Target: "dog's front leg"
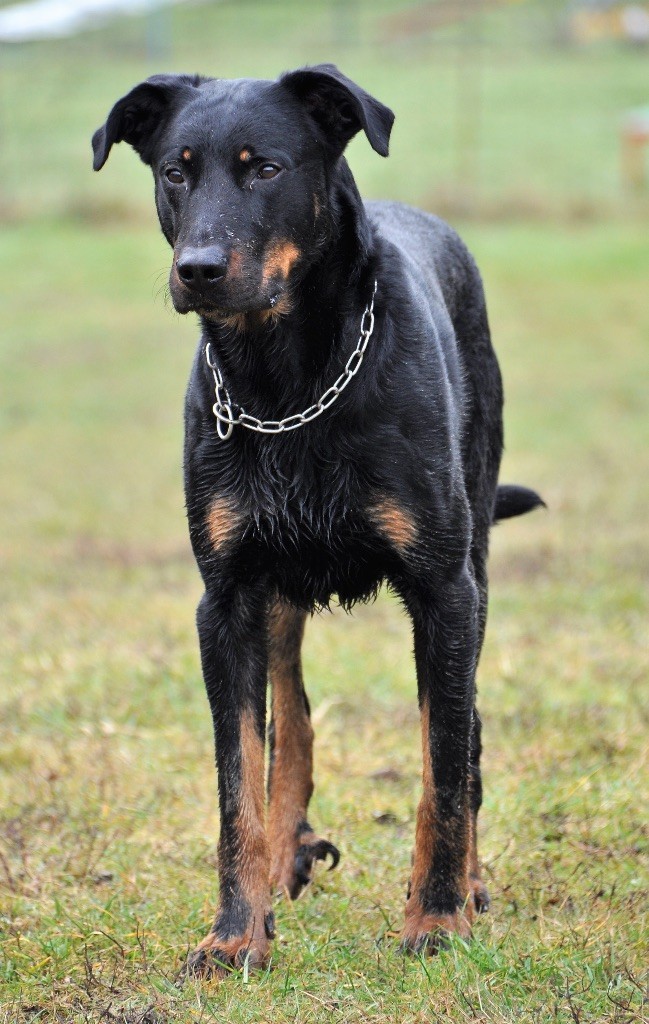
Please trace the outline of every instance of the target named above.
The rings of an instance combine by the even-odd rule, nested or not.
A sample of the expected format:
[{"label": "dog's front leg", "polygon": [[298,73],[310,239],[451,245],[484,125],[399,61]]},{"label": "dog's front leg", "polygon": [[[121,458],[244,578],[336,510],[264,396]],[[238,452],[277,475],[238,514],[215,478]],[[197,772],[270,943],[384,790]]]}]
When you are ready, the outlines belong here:
[{"label": "dog's front leg", "polygon": [[465,938],[470,936],[474,909],[469,875],[472,826],[469,787],[469,775],[474,684],[478,639],[477,590],[469,571],[465,569],[432,588],[412,588],[405,596],[413,620],[422,738],[423,766],[423,792],[417,814],[415,849],[402,940],[403,947],[416,951],[427,948],[432,952],[443,943],[445,933],[456,932]]},{"label": "dog's front leg", "polygon": [[313,729],[311,725],[309,704],[303,683],[300,651],[303,637],[306,613],[278,601],[271,611],[269,623],[269,676],[272,688],[272,718],[270,731],[269,801],[268,830],[271,856],[270,883],[294,900],[312,879],[315,862],[331,858],[331,869],[337,865],[340,854],[333,844],[315,834],[307,819],[307,809],[313,790]]},{"label": "dog's front leg", "polygon": [[267,655],[266,594],[260,587],[233,587],[206,592],[198,607],[197,618],[203,670],[214,726],[220,809],[220,835],[218,849],[220,900],[212,930],[189,957],[186,970],[189,974],[219,975],[231,967],[262,966],[268,961],[274,931],[269,882],[269,852],[264,823],[264,753]]}]

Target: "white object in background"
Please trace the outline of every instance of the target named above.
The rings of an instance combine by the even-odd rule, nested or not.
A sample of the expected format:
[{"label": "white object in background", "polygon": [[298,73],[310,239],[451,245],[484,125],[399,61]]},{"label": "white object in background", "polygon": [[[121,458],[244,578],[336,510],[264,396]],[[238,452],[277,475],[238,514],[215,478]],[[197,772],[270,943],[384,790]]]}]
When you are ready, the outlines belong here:
[{"label": "white object in background", "polygon": [[183,2],[187,0],[33,0],[0,9],[0,42],[22,42],[38,39],[63,37],[71,35],[86,28],[98,26],[119,15],[139,15],[161,7]]}]

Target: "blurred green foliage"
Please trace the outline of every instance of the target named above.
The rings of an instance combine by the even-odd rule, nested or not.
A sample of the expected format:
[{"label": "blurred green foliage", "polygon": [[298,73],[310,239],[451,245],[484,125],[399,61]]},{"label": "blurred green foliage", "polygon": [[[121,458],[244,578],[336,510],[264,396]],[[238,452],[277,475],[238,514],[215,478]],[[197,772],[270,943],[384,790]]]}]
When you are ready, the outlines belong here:
[{"label": "blurred green foliage", "polygon": [[[387,195],[428,206],[464,210],[496,216],[506,213],[592,217],[619,206],[624,197],[620,173],[620,120],[626,109],[648,102],[649,51],[613,43],[579,48],[564,42],[562,5],[535,2],[486,4],[481,15],[449,24],[435,21],[436,3],[407,5],[392,0],[357,0],[347,5],[327,0],[312,0],[307,9],[295,0],[227,0],[180,7],[144,18],[124,19],[72,39],[1,48],[0,53],[0,139],[6,156],[0,187],[0,208],[9,217],[66,215],[114,218],[146,215],[150,188],[147,176],[126,152],[114,153],[101,182],[88,174],[89,136],[117,98],[147,75],[162,70],[197,71],[222,77],[271,77],[300,64],[332,60],[397,111],[391,159],[381,161],[361,139],[349,151],[365,195]],[[151,18],[165,18],[154,37],[167,43],[152,45]]]}]

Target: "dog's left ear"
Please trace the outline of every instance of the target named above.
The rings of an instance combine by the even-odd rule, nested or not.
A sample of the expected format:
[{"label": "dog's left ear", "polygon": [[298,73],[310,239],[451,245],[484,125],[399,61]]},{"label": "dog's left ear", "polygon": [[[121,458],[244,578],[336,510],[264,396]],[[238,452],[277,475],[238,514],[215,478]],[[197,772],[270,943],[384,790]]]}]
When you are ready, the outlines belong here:
[{"label": "dog's left ear", "polygon": [[323,133],[327,145],[338,157],[348,143],[362,128],[374,150],[382,156],[387,157],[390,134],[394,118],[393,112],[344,75],[333,64],[323,64],[284,74],[279,81],[300,100]]},{"label": "dog's left ear", "polygon": [[92,143],[94,156],[93,167],[96,172],[105,164],[113,144],[125,141],[133,147],[145,163],[150,163],[154,139],[170,113],[173,104],[184,94],[188,95],[204,81],[199,75],[154,75],[138,85],[114,104],[105,124],[94,133]]}]

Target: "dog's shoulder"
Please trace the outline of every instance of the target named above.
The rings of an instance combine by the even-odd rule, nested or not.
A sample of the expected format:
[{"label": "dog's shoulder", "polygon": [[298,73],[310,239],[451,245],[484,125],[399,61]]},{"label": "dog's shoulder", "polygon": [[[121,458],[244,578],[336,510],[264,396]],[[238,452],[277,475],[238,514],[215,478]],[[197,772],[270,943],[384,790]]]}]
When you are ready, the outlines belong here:
[{"label": "dog's shoulder", "polygon": [[399,262],[413,281],[419,281],[428,297],[443,302],[453,320],[459,303],[482,298],[482,283],[474,260],[466,245],[453,227],[439,217],[426,211],[395,201],[366,201],[365,208],[377,239],[392,250],[392,259]]},{"label": "dog's shoulder", "polygon": [[449,224],[439,217],[420,208],[394,200],[364,200],[364,206],[371,223],[383,234],[408,248],[420,241],[425,244],[431,244],[442,247],[455,239],[459,240],[459,236]]}]

